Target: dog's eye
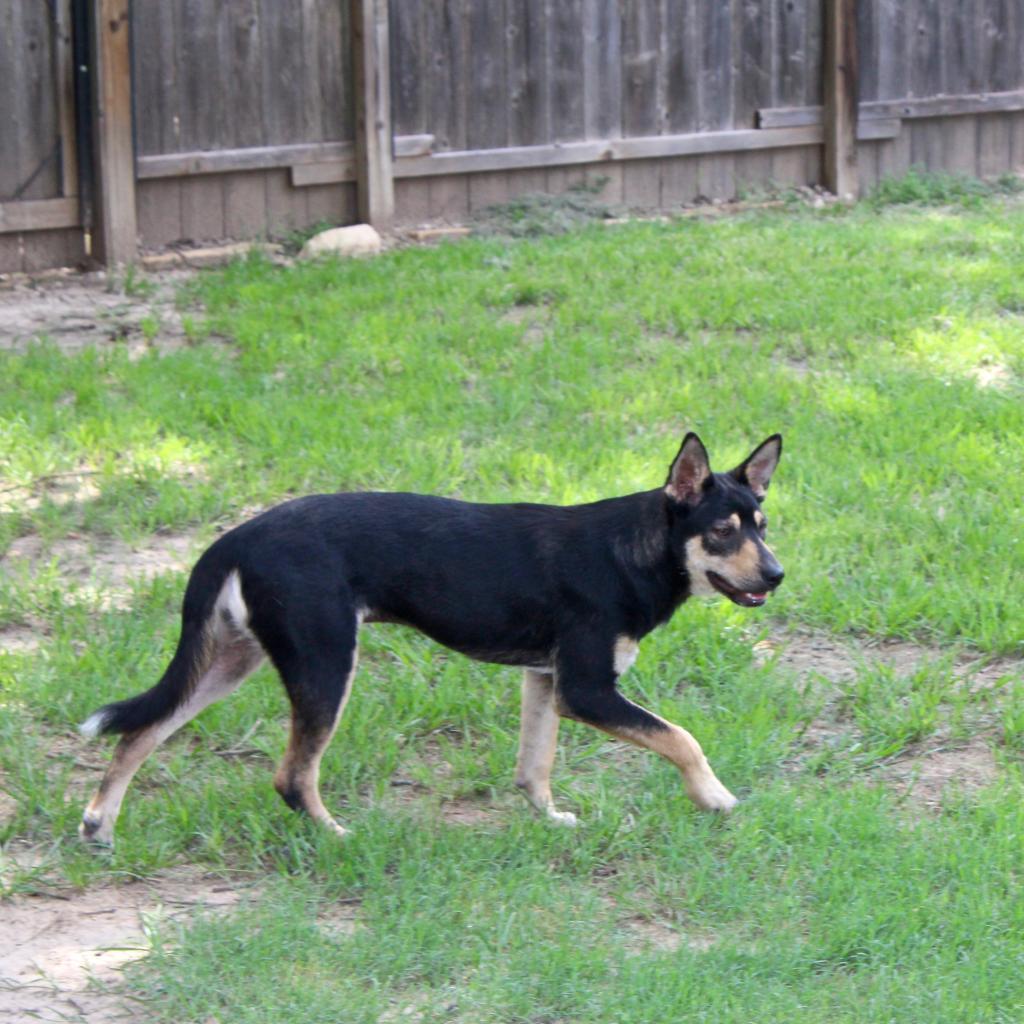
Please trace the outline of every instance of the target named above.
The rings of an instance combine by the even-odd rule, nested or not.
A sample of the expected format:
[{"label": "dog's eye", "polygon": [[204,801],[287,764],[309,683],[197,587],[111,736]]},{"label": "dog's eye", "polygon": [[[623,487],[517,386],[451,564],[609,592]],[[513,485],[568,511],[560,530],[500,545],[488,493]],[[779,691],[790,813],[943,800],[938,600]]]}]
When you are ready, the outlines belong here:
[{"label": "dog's eye", "polygon": [[734,527],[730,524],[723,524],[713,528],[712,532],[715,537],[722,539],[729,538],[734,532]]},{"label": "dog's eye", "polygon": [[763,521],[758,525],[758,531],[763,538],[766,534],[767,530],[767,521]]}]

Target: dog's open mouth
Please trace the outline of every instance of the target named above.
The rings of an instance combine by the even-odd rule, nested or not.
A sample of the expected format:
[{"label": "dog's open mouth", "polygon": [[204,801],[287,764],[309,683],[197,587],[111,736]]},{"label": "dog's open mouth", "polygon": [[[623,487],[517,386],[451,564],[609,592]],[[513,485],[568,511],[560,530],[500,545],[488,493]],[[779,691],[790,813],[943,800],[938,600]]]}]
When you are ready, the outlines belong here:
[{"label": "dog's open mouth", "polygon": [[746,607],[757,607],[763,605],[768,597],[766,592],[754,592],[742,591],[728,583],[724,578],[712,571],[707,571],[706,574],[709,581],[718,591],[726,596],[736,604]]}]

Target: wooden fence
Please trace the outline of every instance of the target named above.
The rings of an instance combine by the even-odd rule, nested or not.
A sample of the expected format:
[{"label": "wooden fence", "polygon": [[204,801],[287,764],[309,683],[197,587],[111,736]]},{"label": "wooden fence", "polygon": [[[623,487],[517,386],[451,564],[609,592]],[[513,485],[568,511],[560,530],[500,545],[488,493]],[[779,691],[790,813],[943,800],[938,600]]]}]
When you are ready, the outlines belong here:
[{"label": "wooden fence", "polygon": [[701,196],[724,199],[752,186],[826,183],[839,193],[858,192],[913,165],[988,176],[1024,166],[1024,0],[383,0],[0,0],[0,94],[10,98],[0,117],[0,270],[29,269],[93,256],[113,262],[134,259],[138,251],[182,243],[281,235],[320,222],[461,220],[483,207],[527,191],[559,191],[576,182],[601,180],[606,199],[635,209],[668,209]]}]

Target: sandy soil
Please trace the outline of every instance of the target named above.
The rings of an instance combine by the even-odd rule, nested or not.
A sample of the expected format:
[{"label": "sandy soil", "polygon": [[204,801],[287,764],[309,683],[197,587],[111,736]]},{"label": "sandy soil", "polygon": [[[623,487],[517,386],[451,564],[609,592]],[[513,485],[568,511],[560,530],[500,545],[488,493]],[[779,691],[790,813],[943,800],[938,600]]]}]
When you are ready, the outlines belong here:
[{"label": "sandy soil", "polygon": [[184,920],[203,911],[214,913],[235,906],[242,896],[239,889],[220,879],[206,876],[194,870],[179,870],[130,884],[101,886],[85,891],[17,898],[0,905],[0,1021],[79,1021],[88,1024],[128,1024],[149,1019],[144,1006],[131,1006],[109,990],[120,983],[124,965],[146,956],[150,946],[146,931],[159,920]]},{"label": "sandy soil", "polygon": [[187,341],[182,311],[176,307],[175,298],[178,288],[196,272],[188,270],[176,270],[151,275],[139,274],[126,289],[125,280],[99,272],[43,278],[14,278],[0,289],[0,350],[24,351],[33,342],[45,337],[65,351],[74,352],[92,346],[127,345],[130,355],[139,356],[153,346],[168,351],[182,347]]},{"label": "sandy soil", "polygon": [[[30,534],[14,540],[0,562],[0,577],[6,574],[16,576],[55,564],[62,578],[68,580],[68,600],[93,600],[99,607],[123,609],[130,607],[133,584],[168,572],[189,570],[211,537],[190,533],[163,533],[133,544],[110,538],[68,537],[46,544],[39,536]],[[0,631],[0,650],[24,647],[32,640],[23,625]]]},{"label": "sandy soil", "polygon": [[[900,793],[912,808],[937,811],[951,786],[965,793],[988,785],[996,779],[999,770],[994,751],[994,736],[978,733],[965,742],[953,743],[939,734],[910,747],[873,769],[870,777]],[[860,665],[878,661],[904,675],[949,653],[945,650],[903,641],[856,642],[814,632],[780,633],[755,646],[755,654],[763,660],[774,658],[779,666],[792,672],[802,682],[813,681],[828,700],[828,690],[853,679]],[[955,659],[953,669],[961,684],[973,690],[989,687],[1008,674],[1024,673],[1024,661],[1010,658],[985,659],[962,654]],[[803,745],[806,752],[817,750],[849,732],[852,726],[829,715],[827,710],[804,731]],[[800,767],[802,756],[793,760],[794,770]]]}]

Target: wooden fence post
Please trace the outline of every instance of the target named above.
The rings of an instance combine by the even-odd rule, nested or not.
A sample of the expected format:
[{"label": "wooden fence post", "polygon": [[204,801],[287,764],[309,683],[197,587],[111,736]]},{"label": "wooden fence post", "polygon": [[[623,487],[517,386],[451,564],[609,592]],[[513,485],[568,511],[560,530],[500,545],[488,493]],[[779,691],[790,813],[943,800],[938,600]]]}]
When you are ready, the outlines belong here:
[{"label": "wooden fence post", "polygon": [[826,187],[841,199],[854,199],[858,192],[857,149],[858,87],[857,0],[825,0],[824,103],[824,167]]},{"label": "wooden fence post", "polygon": [[355,87],[355,140],[358,213],[361,220],[380,230],[388,230],[392,224],[394,213],[394,190],[392,160],[392,135],[390,99],[389,37],[387,0],[351,0],[351,25]]},{"label": "wooden fence post", "polygon": [[92,254],[108,266],[132,262],[137,256],[137,229],[132,111],[130,28],[130,0],[92,0],[92,48],[94,112],[93,124],[96,196]]}]

